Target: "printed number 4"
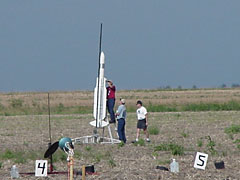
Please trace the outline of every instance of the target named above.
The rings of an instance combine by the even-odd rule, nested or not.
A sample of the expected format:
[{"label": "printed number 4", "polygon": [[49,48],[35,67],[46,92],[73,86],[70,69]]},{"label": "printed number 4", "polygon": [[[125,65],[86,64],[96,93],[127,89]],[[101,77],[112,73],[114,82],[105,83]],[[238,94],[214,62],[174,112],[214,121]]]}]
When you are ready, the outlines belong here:
[{"label": "printed number 4", "polygon": [[46,163],[44,162],[42,167],[41,167],[41,163],[38,163],[38,168],[43,168],[42,169],[42,174],[44,174],[44,171],[46,167]]}]

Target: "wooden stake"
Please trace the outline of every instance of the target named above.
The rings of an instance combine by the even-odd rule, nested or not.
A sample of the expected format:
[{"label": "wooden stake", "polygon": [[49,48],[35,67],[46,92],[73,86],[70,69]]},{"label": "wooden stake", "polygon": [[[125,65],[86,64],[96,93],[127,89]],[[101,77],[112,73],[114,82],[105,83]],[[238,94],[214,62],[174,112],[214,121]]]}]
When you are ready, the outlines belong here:
[{"label": "wooden stake", "polygon": [[86,172],[85,169],[85,165],[83,165],[82,168],[82,180],[85,180],[85,176]]},{"label": "wooden stake", "polygon": [[70,156],[70,180],[73,180],[73,156]]}]

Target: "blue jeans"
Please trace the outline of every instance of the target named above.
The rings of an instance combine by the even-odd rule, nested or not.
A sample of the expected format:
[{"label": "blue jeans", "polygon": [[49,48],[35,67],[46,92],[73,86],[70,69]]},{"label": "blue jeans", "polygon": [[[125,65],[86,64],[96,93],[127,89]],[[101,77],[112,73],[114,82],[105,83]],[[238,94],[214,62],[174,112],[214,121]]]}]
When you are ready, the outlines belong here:
[{"label": "blue jeans", "polygon": [[121,118],[122,119],[118,119],[118,130],[119,140],[124,141],[122,142],[126,143],[125,128],[125,119]]},{"label": "blue jeans", "polygon": [[115,99],[112,98],[107,100],[107,104],[108,112],[110,113],[111,121],[114,121],[115,123],[115,116],[114,109],[115,103]]}]

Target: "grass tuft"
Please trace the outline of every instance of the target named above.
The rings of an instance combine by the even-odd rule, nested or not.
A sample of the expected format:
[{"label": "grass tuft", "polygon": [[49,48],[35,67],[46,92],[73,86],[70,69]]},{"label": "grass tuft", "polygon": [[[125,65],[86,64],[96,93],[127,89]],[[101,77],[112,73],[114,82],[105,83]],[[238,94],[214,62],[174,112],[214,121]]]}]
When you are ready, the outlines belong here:
[{"label": "grass tuft", "polygon": [[225,128],[224,132],[227,134],[235,134],[240,133],[240,125],[232,125],[229,127]]},{"label": "grass tuft", "polygon": [[212,140],[210,136],[207,136],[206,139],[208,140],[208,144],[206,146],[209,152],[213,155],[217,155],[218,153],[215,149],[216,144],[215,141]]},{"label": "grass tuft", "polygon": [[171,162],[171,160],[158,160],[157,163],[161,165],[164,165],[172,163]]},{"label": "grass tuft", "polygon": [[197,142],[197,146],[200,147],[204,146],[203,145],[203,143],[202,139],[199,139]]},{"label": "grass tuft", "polygon": [[99,163],[102,159],[104,156],[102,153],[99,152],[95,154],[94,157],[95,163]]},{"label": "grass tuft", "polygon": [[158,135],[159,133],[159,128],[156,126],[150,126],[148,129],[149,134],[152,135]]},{"label": "grass tuft", "polygon": [[233,142],[236,143],[240,143],[240,139],[237,139]]},{"label": "grass tuft", "polygon": [[147,107],[148,111],[151,112],[176,112],[178,111],[176,107],[175,106],[161,105],[154,105],[150,103]]},{"label": "grass tuft", "polygon": [[21,99],[12,99],[10,103],[11,107],[14,108],[19,108],[23,106],[23,102],[25,102]]},{"label": "grass tuft", "polygon": [[4,159],[12,159],[16,157],[16,155],[14,154],[15,153],[10,150],[8,148],[2,155],[1,153],[1,158]]},{"label": "grass tuft", "polygon": [[145,146],[145,142],[144,139],[139,139],[138,141],[133,144],[136,146]]},{"label": "grass tuft", "polygon": [[23,164],[27,162],[27,159],[29,159],[28,155],[29,154],[23,151],[12,151],[8,149],[6,151],[1,154],[0,155],[0,159],[5,160],[12,160],[16,163],[19,164]]},{"label": "grass tuft", "polygon": [[238,144],[237,147],[240,151],[240,144]]},{"label": "grass tuft", "polygon": [[91,151],[92,149],[92,147],[90,146],[86,146],[85,149],[87,151]]},{"label": "grass tuft", "polygon": [[182,137],[186,138],[189,137],[189,134],[183,131],[182,134],[181,132]]},{"label": "grass tuft", "polygon": [[65,152],[61,151],[56,151],[53,156],[53,162],[57,162],[62,161],[63,162],[67,160],[67,156]]},{"label": "grass tuft", "polygon": [[154,150],[157,151],[170,151],[172,155],[183,155],[184,153],[184,147],[180,145],[173,143],[168,143],[170,144],[165,143],[164,144],[160,144],[160,145],[154,147]]},{"label": "grass tuft", "polygon": [[118,144],[118,148],[120,148],[124,146],[125,145],[123,141],[122,141]]}]

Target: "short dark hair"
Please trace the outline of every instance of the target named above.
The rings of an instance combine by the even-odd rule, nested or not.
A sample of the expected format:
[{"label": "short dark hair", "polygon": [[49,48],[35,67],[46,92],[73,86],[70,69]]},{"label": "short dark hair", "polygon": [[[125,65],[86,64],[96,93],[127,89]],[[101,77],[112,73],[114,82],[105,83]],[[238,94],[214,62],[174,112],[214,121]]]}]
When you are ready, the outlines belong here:
[{"label": "short dark hair", "polygon": [[136,106],[138,104],[142,105],[142,101],[138,100]]}]

